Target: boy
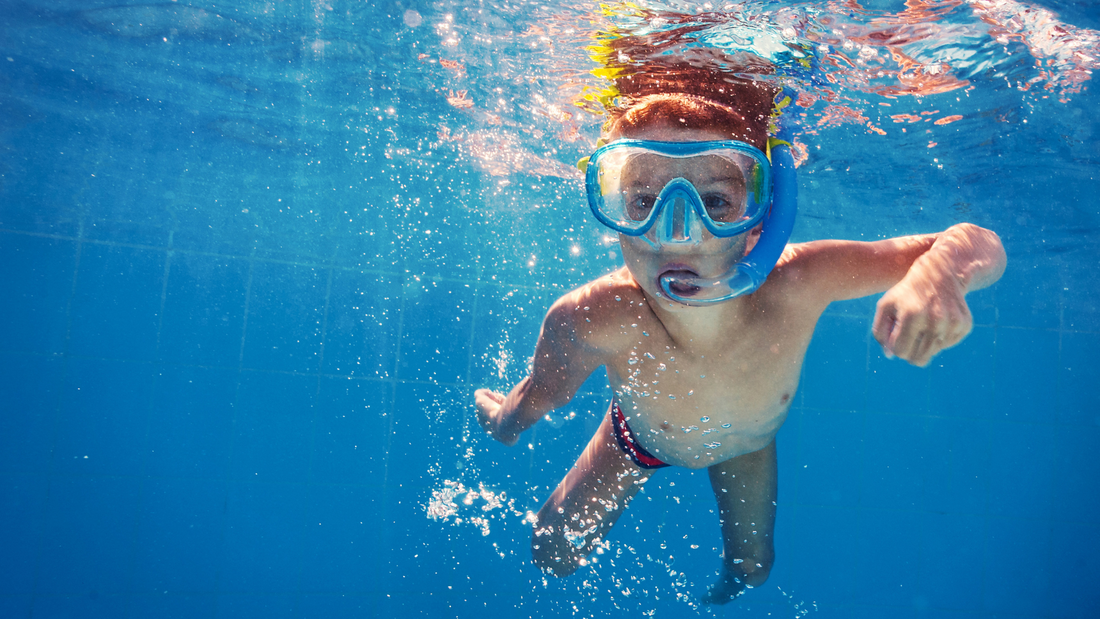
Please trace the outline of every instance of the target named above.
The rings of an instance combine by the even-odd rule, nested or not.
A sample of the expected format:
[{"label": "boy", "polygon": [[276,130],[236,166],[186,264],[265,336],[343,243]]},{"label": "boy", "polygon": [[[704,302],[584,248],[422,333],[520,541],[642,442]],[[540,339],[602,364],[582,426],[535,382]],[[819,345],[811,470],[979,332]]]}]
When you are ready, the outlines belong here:
[{"label": "boy", "polygon": [[[483,388],[474,392],[480,424],[495,438],[509,446],[548,411],[566,405],[589,374],[602,365],[616,393],[606,417],[580,457],[539,512],[532,539],[533,559],[546,572],[565,577],[580,567],[649,476],[665,465],[707,469],[718,504],[723,543],[723,571],[703,602],[724,603],[767,580],[774,556],[772,538],[777,487],[775,435],[785,420],[815,324],[829,303],[887,291],[878,303],[872,332],[888,353],[922,367],[937,353],[960,342],[971,330],[971,317],[963,295],[997,281],[1007,260],[996,234],[965,223],[939,233],[871,242],[819,241],[783,247],[762,214],[794,191],[777,180],[773,200],[766,197],[772,183],[766,156],[768,114],[760,114],[751,89],[740,89],[745,104],[733,106],[695,93],[650,94],[636,99],[606,125],[605,145],[590,158],[589,201],[599,220],[619,232],[625,267],[566,294],[546,314],[530,374],[505,396]],[[775,256],[752,285],[739,286],[755,264],[752,249],[776,244]]]}]

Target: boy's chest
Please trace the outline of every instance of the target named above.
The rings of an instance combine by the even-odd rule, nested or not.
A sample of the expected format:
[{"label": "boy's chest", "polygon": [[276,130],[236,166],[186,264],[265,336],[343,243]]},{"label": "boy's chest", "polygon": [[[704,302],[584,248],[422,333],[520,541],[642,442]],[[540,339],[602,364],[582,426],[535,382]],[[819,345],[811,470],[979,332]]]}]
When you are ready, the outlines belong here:
[{"label": "boy's chest", "polygon": [[701,353],[676,346],[667,335],[655,329],[635,341],[626,349],[608,359],[607,366],[610,386],[616,393],[631,428],[642,445],[669,463],[684,466],[705,466],[762,448],[768,444],[785,419],[795,392],[808,338],[792,337],[796,334],[764,324],[743,337],[720,346],[708,346],[710,353]]}]

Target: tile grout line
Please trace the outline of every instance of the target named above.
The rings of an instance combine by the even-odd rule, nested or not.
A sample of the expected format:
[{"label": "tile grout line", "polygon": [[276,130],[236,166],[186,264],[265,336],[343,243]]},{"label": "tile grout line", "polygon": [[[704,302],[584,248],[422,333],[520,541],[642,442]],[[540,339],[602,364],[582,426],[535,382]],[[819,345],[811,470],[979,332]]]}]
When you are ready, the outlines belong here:
[{"label": "tile grout line", "polygon": [[[387,418],[383,452],[382,499],[379,514],[383,529],[388,532],[390,510],[389,506],[391,498],[389,479],[390,466],[397,411],[397,387],[400,382],[399,371],[402,358],[402,343],[404,335],[404,321],[407,304],[407,290],[408,276],[399,276],[401,280],[401,293],[399,305],[397,312],[397,324],[394,349],[394,357],[392,369],[392,378],[390,382],[390,398],[387,411],[383,413]],[[392,551],[388,545],[385,550]],[[390,560],[387,554],[386,561]]]},{"label": "tile grout line", "polygon": [[[137,492],[136,503],[138,508],[134,518],[130,555],[130,589],[135,590],[133,580],[137,569],[138,555],[137,542],[142,521],[142,510],[148,467],[148,448],[155,407],[157,388],[161,381],[157,378],[162,374],[158,372],[161,342],[168,286],[174,252],[173,251],[174,231],[169,231],[162,280],[162,284],[157,315],[157,325],[151,370],[152,374],[149,378],[149,392],[148,401],[145,411],[146,416],[144,431],[140,448],[144,452],[141,459],[137,482]],[[127,596],[126,613],[129,614],[132,596]]]},{"label": "tile grout line", "polygon": [[[232,469],[235,449],[237,442],[237,422],[243,372],[243,359],[245,347],[249,312],[253,285],[255,261],[251,257],[248,261],[249,267],[245,287],[245,297],[242,315],[242,329],[241,341],[239,349],[233,400],[231,406],[233,410],[229,425],[229,446],[226,457],[225,485],[219,546],[224,559],[228,525],[228,504],[230,491],[233,481]],[[218,595],[220,591],[223,565],[220,561],[215,570],[213,582],[214,601],[212,614],[216,614],[218,609]]]},{"label": "tile grout line", "polygon": [[[42,507],[42,516],[44,521],[48,513],[53,486],[58,436],[60,432],[60,421],[64,398],[64,393],[68,386],[69,374],[69,355],[72,332],[72,314],[77,288],[83,249],[84,224],[83,216],[78,225],[78,238],[74,255],[73,275],[65,312],[66,320],[65,335],[61,355],[61,366],[58,377],[56,403],[54,409],[53,426],[50,439],[50,449],[46,474],[46,491]],[[30,594],[31,599],[30,610],[32,617],[38,594],[39,581],[41,576],[42,545],[39,545],[33,568],[34,572]]]},{"label": "tile grout line", "polygon": [[[407,270],[395,271],[376,268],[366,268],[360,265],[352,265],[338,264],[321,259],[313,260],[291,259],[261,256],[255,246],[249,254],[223,253],[176,247],[172,250],[178,254],[220,258],[230,260],[241,260],[315,268],[327,268],[356,273],[402,277],[413,274]],[[67,235],[22,231],[13,229],[0,228],[0,234],[10,234],[74,242],[81,241],[85,244],[155,251],[166,251],[165,247],[145,244],[74,237]],[[525,278],[517,278],[516,281],[501,281],[497,283],[527,290],[555,290],[563,292],[571,289],[571,285],[535,285],[521,282]],[[422,272],[414,275],[440,282],[467,284],[475,283],[474,280]]]}]

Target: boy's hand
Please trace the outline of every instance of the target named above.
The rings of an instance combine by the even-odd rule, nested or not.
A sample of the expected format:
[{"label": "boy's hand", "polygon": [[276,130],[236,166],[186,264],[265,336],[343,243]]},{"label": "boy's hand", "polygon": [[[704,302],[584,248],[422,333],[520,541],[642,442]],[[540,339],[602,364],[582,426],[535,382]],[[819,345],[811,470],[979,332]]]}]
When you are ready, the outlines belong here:
[{"label": "boy's hand", "polygon": [[492,437],[508,446],[514,445],[518,440],[518,434],[509,434],[502,431],[503,423],[503,406],[506,396],[487,389],[477,389],[475,393],[475,403],[477,408],[479,425]]},{"label": "boy's hand", "polygon": [[878,302],[873,328],[873,336],[883,347],[888,357],[896,356],[920,367],[926,366],[937,353],[959,343],[972,329],[972,317],[964,298],[966,290],[964,284],[947,269],[936,268],[931,264],[915,265],[900,282],[886,292]]}]

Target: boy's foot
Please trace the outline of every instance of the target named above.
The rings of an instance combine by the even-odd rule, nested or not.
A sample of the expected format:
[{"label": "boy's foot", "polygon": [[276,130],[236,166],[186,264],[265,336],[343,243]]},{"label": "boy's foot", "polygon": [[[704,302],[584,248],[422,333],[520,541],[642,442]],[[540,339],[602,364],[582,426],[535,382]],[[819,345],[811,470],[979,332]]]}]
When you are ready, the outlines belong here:
[{"label": "boy's foot", "polygon": [[709,587],[707,593],[702,599],[702,604],[722,605],[734,600],[745,592],[747,585],[736,578],[725,569],[723,569],[719,580]]}]

